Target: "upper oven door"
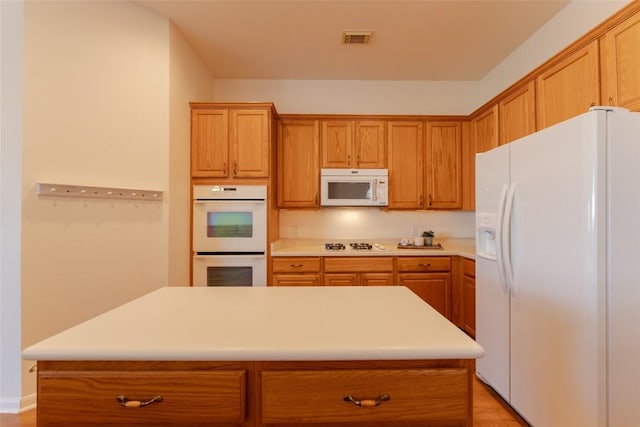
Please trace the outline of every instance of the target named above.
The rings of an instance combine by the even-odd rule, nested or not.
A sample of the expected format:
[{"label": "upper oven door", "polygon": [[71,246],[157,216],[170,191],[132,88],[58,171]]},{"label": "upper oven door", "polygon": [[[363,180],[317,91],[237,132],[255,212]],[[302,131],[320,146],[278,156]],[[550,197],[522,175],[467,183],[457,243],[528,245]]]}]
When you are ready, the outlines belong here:
[{"label": "upper oven door", "polygon": [[262,200],[255,201],[233,200],[216,201],[206,200],[194,200],[193,219],[193,251],[200,253],[204,252],[211,253],[236,253],[240,252],[265,253],[267,244],[266,231],[267,222],[266,203]]}]

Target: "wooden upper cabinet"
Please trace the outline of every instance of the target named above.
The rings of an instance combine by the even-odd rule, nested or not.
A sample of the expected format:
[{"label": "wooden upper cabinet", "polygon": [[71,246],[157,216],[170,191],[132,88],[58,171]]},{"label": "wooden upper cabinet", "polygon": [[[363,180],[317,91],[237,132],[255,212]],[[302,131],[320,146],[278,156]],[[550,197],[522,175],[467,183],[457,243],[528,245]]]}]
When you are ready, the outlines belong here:
[{"label": "wooden upper cabinet", "polygon": [[538,129],[542,129],[588,111],[591,105],[600,105],[599,65],[598,54],[598,42],[594,41],[558,63],[538,76],[536,84],[537,97],[536,101],[537,111],[537,121]]},{"label": "wooden upper cabinet", "polygon": [[426,209],[460,209],[462,205],[462,149],[461,122],[426,122],[426,146],[425,165],[426,175],[425,179]]},{"label": "wooden upper cabinet", "polygon": [[498,107],[499,128],[499,144],[502,145],[536,132],[535,91],[535,83],[533,80],[520,86],[499,101]]},{"label": "wooden upper cabinet", "polygon": [[499,144],[499,123],[498,119],[499,111],[498,105],[495,105],[480,114],[471,121],[471,128],[472,136],[474,139],[477,153],[481,153],[497,147]]},{"label": "wooden upper cabinet", "polygon": [[265,108],[231,108],[217,104],[208,104],[192,103],[191,108],[191,168],[193,177],[233,178],[269,178],[270,168],[271,137],[273,129],[273,121],[272,106],[265,104]]},{"label": "wooden upper cabinet", "polygon": [[278,131],[278,143],[277,150],[278,156],[277,173],[278,193],[277,191],[278,207],[320,207],[319,192],[320,173],[319,168],[319,122],[315,120],[287,120],[279,122]]},{"label": "wooden upper cabinet", "polygon": [[322,168],[350,168],[355,167],[355,159],[353,155],[354,121],[322,121]]},{"label": "wooden upper cabinet", "polygon": [[388,126],[388,155],[389,177],[389,209],[418,209],[423,207],[424,198],[423,191],[423,122],[409,121],[389,121]]},{"label": "wooden upper cabinet", "polygon": [[379,120],[360,121],[334,120],[322,121],[322,168],[387,168],[386,155],[386,144],[385,121]]},{"label": "wooden upper cabinet", "polygon": [[606,33],[602,40],[601,46],[602,94],[602,102],[607,105],[622,107],[635,111],[640,111],[640,12],[636,12],[633,16]]},{"label": "wooden upper cabinet", "polygon": [[230,132],[232,168],[232,173],[233,177],[249,177],[256,178],[269,176],[269,153],[270,133],[269,112],[264,110],[231,110],[230,115]]},{"label": "wooden upper cabinet", "polygon": [[360,121],[356,122],[355,131],[355,156],[356,154],[355,165],[356,168],[383,168],[387,167],[386,150],[386,138],[385,129],[386,121],[372,120],[370,121]]},{"label": "wooden upper cabinet", "polygon": [[192,176],[197,177],[228,177],[228,109],[192,109],[191,114],[191,166]]}]

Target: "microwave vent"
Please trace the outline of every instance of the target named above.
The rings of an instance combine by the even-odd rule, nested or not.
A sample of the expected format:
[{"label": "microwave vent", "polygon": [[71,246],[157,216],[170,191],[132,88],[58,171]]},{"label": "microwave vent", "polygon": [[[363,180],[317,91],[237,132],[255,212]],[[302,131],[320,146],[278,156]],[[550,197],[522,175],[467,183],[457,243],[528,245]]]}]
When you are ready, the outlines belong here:
[{"label": "microwave vent", "polygon": [[372,37],[373,32],[369,31],[343,31],[342,36],[342,44],[354,44],[363,45],[370,44]]}]

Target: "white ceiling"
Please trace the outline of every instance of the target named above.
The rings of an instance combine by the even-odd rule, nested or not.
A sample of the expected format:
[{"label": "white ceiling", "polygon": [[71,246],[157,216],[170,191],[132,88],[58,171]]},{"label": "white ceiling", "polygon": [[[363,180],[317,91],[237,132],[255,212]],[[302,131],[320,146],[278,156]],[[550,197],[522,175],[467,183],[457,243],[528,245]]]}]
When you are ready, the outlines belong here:
[{"label": "white ceiling", "polygon": [[[171,20],[203,61],[215,78],[224,79],[379,80],[479,80],[567,4],[569,0],[528,0],[472,1],[330,0],[204,0],[192,1],[170,0],[139,0],[139,4]],[[372,30],[374,34],[371,45],[341,45],[342,30]]]}]

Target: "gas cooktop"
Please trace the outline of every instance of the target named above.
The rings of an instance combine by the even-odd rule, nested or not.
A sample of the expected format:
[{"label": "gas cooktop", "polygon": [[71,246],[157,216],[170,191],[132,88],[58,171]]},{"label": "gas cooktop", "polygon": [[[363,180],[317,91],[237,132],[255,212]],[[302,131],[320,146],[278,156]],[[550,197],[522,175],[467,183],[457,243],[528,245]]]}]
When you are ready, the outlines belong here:
[{"label": "gas cooktop", "polygon": [[[366,242],[352,242],[348,244],[350,249],[355,250],[371,250],[374,245]],[[335,251],[344,250],[348,249],[346,245],[342,243],[337,243],[329,242],[325,244],[325,249]]]}]

